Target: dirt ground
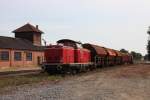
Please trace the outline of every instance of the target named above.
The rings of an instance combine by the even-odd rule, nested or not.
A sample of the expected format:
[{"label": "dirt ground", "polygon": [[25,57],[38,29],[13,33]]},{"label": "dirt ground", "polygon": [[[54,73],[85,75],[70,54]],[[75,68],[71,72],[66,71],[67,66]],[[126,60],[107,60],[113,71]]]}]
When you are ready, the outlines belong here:
[{"label": "dirt ground", "polygon": [[0,94],[0,100],[150,100],[150,65],[138,64],[134,65],[127,65],[110,67],[98,69],[98,70],[81,74],[73,76],[65,77],[64,79],[57,82],[49,82],[47,81],[31,85],[25,85],[13,87],[10,87],[5,89],[5,93]]}]

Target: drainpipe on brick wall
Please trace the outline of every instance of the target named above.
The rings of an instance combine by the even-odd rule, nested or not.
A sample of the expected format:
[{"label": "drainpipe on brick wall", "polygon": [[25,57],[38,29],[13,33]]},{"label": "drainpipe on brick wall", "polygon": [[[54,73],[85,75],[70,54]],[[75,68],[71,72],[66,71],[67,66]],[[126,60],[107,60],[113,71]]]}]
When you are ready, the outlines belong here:
[{"label": "drainpipe on brick wall", "polygon": [[12,49],[10,49],[10,68],[12,65]]},{"label": "drainpipe on brick wall", "polygon": [[25,67],[26,54],[26,51],[23,51],[22,59],[23,57],[22,61],[23,59],[23,67]]},{"label": "drainpipe on brick wall", "polygon": [[25,52],[24,50],[21,54],[21,57],[23,58],[21,58],[23,62],[23,68],[24,66],[24,61],[25,57],[24,56]]}]

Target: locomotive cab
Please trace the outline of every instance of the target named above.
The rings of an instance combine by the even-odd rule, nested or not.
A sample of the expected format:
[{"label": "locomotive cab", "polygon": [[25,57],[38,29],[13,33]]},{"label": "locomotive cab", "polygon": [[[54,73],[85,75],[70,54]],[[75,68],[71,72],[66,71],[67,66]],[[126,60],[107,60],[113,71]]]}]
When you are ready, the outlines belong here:
[{"label": "locomotive cab", "polygon": [[89,50],[82,47],[82,43],[80,42],[75,41],[68,39],[64,39],[57,41],[57,44],[60,44],[64,46],[69,46],[74,48],[74,63],[87,63],[91,61],[90,55],[90,51]]}]

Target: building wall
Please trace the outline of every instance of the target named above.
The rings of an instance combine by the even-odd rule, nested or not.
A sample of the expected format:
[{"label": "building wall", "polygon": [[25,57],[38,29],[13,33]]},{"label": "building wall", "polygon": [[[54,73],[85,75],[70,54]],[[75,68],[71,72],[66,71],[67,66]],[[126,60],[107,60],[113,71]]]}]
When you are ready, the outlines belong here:
[{"label": "building wall", "polygon": [[33,35],[33,44],[39,46],[41,46],[41,33],[37,33]]},{"label": "building wall", "polygon": [[18,33],[15,33],[15,38],[19,38],[28,40],[32,42],[33,44],[33,34],[35,33],[29,32],[22,32]]},{"label": "building wall", "polygon": [[[9,53],[9,60],[5,61],[4,61],[0,59],[0,68],[16,67],[32,67],[39,66],[39,64],[41,64],[43,62],[44,58],[44,52],[34,51],[30,51],[18,50],[4,49],[0,49],[0,53],[2,51],[8,51]],[[14,52],[21,52],[21,61],[15,61],[14,56]],[[27,61],[26,58],[26,54],[27,52],[31,52],[32,54],[32,61]]]},{"label": "building wall", "polygon": [[28,40],[34,44],[34,45],[41,46],[41,33],[27,32],[22,32],[18,33],[15,33],[15,38],[20,38]]},{"label": "building wall", "polygon": [[[7,67],[9,67],[11,64],[10,60],[8,61],[2,61],[0,58],[0,68]],[[2,51],[8,51],[10,56],[10,50],[4,49],[0,49],[0,53]]]}]

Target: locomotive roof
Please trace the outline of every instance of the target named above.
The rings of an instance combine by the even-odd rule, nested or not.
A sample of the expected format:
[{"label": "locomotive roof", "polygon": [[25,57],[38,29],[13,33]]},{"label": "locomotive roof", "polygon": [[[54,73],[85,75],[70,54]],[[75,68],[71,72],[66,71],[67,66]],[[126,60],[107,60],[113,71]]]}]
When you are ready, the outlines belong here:
[{"label": "locomotive roof", "polygon": [[83,43],[79,42],[69,39],[60,39],[62,40],[58,40],[57,43],[69,42],[74,43],[82,44]]},{"label": "locomotive roof", "polygon": [[56,48],[60,48],[58,49],[63,48],[68,48],[73,49],[73,47],[68,46],[56,45],[50,45],[45,47],[47,48],[45,49]]}]

